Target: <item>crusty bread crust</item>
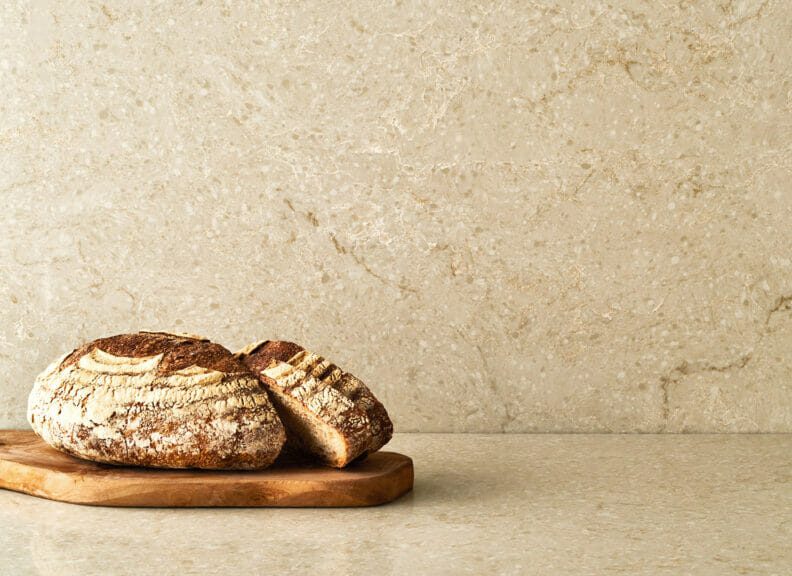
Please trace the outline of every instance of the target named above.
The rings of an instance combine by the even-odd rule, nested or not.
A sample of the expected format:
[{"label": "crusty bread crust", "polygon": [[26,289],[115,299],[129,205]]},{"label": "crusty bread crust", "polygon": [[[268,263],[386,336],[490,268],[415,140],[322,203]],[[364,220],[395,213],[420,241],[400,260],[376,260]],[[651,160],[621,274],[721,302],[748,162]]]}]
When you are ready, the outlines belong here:
[{"label": "crusty bread crust", "polygon": [[193,366],[226,373],[244,372],[239,363],[227,349],[200,336],[176,333],[148,331],[142,331],[131,334],[123,334],[95,340],[87,343],[75,350],[65,358],[61,365],[61,369],[77,363],[83,356],[97,349],[113,356],[139,358],[162,354],[162,358],[157,367],[158,374],[167,374]]},{"label": "crusty bread crust", "polygon": [[[236,355],[260,380],[271,393],[286,427],[288,448],[311,452],[329,465],[342,467],[354,460],[379,449],[391,439],[393,430],[392,423],[384,407],[363,382],[321,357],[308,351],[294,343],[282,341],[262,341],[250,345]],[[310,421],[317,426],[327,426],[327,437],[340,437],[344,450],[329,451],[313,449],[294,425],[297,419]]]},{"label": "crusty bread crust", "polygon": [[140,332],[100,339],[84,345],[50,365],[37,379],[29,398],[28,419],[34,430],[54,448],[87,459],[106,463],[170,468],[257,469],[266,467],[277,457],[285,440],[285,431],[267,395],[258,382],[228,350],[203,338],[159,332]]}]

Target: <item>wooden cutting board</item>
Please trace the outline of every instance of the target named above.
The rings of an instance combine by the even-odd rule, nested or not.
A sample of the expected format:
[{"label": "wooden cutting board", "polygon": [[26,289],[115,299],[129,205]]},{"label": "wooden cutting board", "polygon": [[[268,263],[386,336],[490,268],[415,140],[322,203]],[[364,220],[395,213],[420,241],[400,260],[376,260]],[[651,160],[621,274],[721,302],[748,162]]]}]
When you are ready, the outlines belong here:
[{"label": "wooden cutting board", "polygon": [[392,501],[411,490],[414,476],[412,460],[407,456],[390,452],[378,452],[342,470],[316,466],[279,464],[262,471],[232,472],[189,470],[170,470],[112,466],[78,459],[52,449],[31,431],[13,430],[0,430],[0,487],[58,501],[105,506],[178,507],[325,507],[372,506]]}]

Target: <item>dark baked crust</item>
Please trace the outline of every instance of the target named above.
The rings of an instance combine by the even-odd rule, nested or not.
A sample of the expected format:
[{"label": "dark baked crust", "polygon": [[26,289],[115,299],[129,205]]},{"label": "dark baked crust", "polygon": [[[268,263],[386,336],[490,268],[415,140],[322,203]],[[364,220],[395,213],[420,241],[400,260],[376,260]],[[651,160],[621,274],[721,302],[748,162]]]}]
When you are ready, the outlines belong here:
[{"label": "dark baked crust", "polygon": [[239,373],[247,371],[225,347],[202,338],[163,332],[142,332],[117,335],[98,339],[83,345],[68,355],[60,365],[60,370],[78,362],[80,358],[97,348],[112,355],[137,358],[163,354],[163,358],[157,369],[157,374],[168,374],[193,365],[226,373]]},{"label": "dark baked crust", "polygon": [[248,351],[239,353],[236,356],[246,367],[256,375],[269,366],[272,360],[276,360],[282,362],[287,362],[300,352],[304,351],[304,348],[294,343],[286,341],[263,341]]}]

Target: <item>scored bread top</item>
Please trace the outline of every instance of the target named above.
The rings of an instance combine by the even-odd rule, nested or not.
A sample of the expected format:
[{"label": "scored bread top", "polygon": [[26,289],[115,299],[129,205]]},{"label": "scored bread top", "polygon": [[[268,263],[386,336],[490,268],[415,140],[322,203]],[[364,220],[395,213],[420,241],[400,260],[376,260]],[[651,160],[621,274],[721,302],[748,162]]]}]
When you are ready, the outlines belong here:
[{"label": "scored bread top", "polygon": [[89,342],[51,364],[36,380],[28,402],[28,419],[33,429],[51,446],[80,457],[102,462],[176,468],[262,468],[274,461],[285,439],[283,427],[267,395],[255,377],[225,348],[199,337],[161,332],[141,332],[113,336]]},{"label": "scored bread top", "polygon": [[157,373],[163,375],[175,372],[191,366],[196,366],[225,373],[238,373],[247,371],[243,365],[224,347],[199,336],[164,332],[142,331],[137,333],[117,335],[98,339],[83,345],[72,352],[60,363],[59,370],[79,362],[82,357],[91,354],[95,349],[117,357],[138,358],[163,355],[156,368]]}]

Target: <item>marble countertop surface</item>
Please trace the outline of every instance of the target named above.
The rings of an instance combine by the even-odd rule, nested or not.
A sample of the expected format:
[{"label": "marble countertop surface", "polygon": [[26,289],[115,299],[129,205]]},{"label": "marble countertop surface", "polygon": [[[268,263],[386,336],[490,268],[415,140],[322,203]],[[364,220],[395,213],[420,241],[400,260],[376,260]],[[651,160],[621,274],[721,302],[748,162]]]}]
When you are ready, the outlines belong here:
[{"label": "marble countertop surface", "polygon": [[367,509],[132,509],[94,508],[53,502],[0,490],[0,573],[5,574],[136,574],[386,574],[790,574],[792,567],[792,435],[456,435],[400,434],[388,448],[414,457],[417,478],[414,491],[393,504]]}]

